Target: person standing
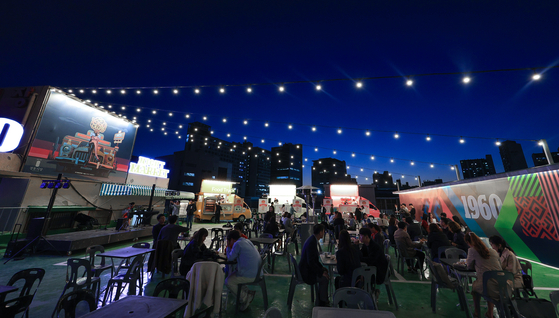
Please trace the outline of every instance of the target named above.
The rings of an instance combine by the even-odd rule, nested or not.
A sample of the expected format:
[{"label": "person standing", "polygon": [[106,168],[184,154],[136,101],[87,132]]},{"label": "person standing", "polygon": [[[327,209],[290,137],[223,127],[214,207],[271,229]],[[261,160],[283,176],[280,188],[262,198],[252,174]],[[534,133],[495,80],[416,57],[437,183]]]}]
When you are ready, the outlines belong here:
[{"label": "person standing", "polygon": [[355,217],[357,221],[357,224],[360,224],[363,218],[363,215],[361,210],[358,206],[355,210]]},{"label": "person standing", "polygon": [[219,202],[218,202],[215,208],[215,216],[214,214],[215,221],[216,223],[220,223],[220,219],[222,208]]},{"label": "person standing", "polygon": [[178,200],[174,201],[172,201],[173,203],[172,211],[172,215],[176,215],[177,217],[179,216],[180,208],[180,201]]},{"label": "person standing", "polygon": [[158,236],[158,240],[168,240],[172,243],[175,248],[180,248],[180,247],[177,241],[180,233],[188,231],[188,228],[174,224],[178,221],[178,216],[174,215],[171,215],[168,220],[169,220],[169,224],[161,228]]},{"label": "person standing", "polygon": [[193,217],[194,213],[196,210],[196,205],[194,201],[195,200],[190,200],[188,205],[187,208],[186,227],[192,230]]},{"label": "person standing", "polygon": [[412,203],[410,203],[409,206],[409,212],[412,218],[415,220],[416,216],[416,210]]},{"label": "person standing", "polygon": [[121,228],[117,230],[130,228],[129,227],[129,221],[132,217],[132,213],[135,205],[135,202],[131,202],[128,207],[124,210],[122,212],[122,216],[123,222]]},{"label": "person standing", "polygon": [[[241,237],[240,231],[232,230],[227,236],[227,244],[233,246],[227,255],[227,261],[236,261],[237,263],[236,271],[232,272],[226,279],[226,284],[229,290],[236,296],[239,284],[252,282],[258,274],[262,276],[263,272],[257,273],[262,261],[258,252],[250,240]],[[253,300],[255,295],[256,291],[250,291],[246,285],[241,288],[241,291],[239,309],[244,312]]]},{"label": "person standing", "polygon": [[304,244],[301,255],[299,267],[303,280],[306,284],[313,285],[318,283],[319,287],[318,298],[321,306],[329,307],[328,294],[328,287],[329,279],[328,270],[322,266],[318,249],[318,241],[324,237],[324,227],[320,224],[318,224],[313,226],[313,235],[308,238]]}]

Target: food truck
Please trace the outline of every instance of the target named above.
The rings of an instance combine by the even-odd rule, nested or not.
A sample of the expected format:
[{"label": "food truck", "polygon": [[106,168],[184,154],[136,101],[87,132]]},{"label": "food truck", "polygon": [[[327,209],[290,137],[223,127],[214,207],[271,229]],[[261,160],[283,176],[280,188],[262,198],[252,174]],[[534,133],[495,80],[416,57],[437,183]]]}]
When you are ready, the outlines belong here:
[{"label": "food truck", "polygon": [[354,213],[356,208],[362,208],[363,215],[368,216],[379,217],[380,213],[377,207],[372,204],[369,200],[363,197],[359,196],[359,190],[358,185],[334,185],[330,185],[330,197],[323,199],[323,206],[327,208],[327,211],[333,212],[333,210],[340,212],[345,216],[350,213]]},{"label": "food truck", "polygon": [[232,193],[233,191],[232,186],[235,182],[212,180],[202,180],[201,190],[198,194],[194,216],[195,221],[199,222],[204,220],[208,221],[215,222],[215,210],[218,203],[220,204],[222,208],[221,221],[243,221],[252,217],[250,209],[244,201],[244,199]]},{"label": "food truck", "polygon": [[274,206],[274,211],[279,214],[282,213],[282,208],[284,212],[290,212],[292,205],[295,211],[294,215],[298,218],[302,216],[307,211],[307,207],[304,199],[296,196],[296,185],[287,185],[283,184],[279,185],[274,185],[270,184],[269,187],[270,191],[268,197],[266,198],[259,199],[259,204],[258,213],[265,213],[269,211],[270,204]]}]

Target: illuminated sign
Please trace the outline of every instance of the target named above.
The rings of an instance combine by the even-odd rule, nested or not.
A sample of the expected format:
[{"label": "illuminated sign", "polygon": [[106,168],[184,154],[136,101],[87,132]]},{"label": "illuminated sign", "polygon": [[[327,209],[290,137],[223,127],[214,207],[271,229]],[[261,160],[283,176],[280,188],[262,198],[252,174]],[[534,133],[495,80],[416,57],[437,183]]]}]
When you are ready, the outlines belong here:
[{"label": "illuminated sign", "polygon": [[13,120],[5,118],[0,118],[0,133],[7,129],[4,139],[0,141],[0,152],[8,152],[13,150],[18,147],[23,135],[24,131],[23,126],[17,122]]},{"label": "illuminated sign", "polygon": [[130,163],[129,173],[151,176],[157,177],[166,178],[169,172],[169,170],[163,168],[166,162],[151,159],[144,157],[140,156],[138,162],[139,163]]},{"label": "illuminated sign", "polygon": [[223,181],[209,180],[203,180],[202,183],[201,188],[201,192],[205,193],[222,194],[231,194],[232,192],[232,182]]}]

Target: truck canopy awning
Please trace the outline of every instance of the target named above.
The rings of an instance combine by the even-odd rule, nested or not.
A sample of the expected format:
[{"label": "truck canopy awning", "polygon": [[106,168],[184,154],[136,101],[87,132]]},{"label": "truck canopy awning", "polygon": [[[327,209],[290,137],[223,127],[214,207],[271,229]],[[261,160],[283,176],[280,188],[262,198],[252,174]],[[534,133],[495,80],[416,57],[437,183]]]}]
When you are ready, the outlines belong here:
[{"label": "truck canopy awning", "polygon": [[[133,185],[111,184],[102,184],[99,196],[151,196],[152,186]],[[167,195],[170,190],[165,188],[160,188],[156,187],[154,193],[154,197],[164,197],[168,199],[194,199],[194,193],[190,192],[186,192],[180,191],[178,195],[171,196]]]}]

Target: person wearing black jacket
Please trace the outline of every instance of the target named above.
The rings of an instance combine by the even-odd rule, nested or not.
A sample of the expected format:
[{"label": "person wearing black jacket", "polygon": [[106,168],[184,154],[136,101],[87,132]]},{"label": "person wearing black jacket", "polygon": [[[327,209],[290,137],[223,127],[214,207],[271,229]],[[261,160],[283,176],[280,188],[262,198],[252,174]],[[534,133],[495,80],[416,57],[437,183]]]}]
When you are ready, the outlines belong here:
[{"label": "person wearing black jacket", "polygon": [[456,247],[461,249],[467,253],[469,248],[469,246],[466,242],[464,237],[464,233],[461,230],[461,228],[459,224],[453,221],[450,221],[449,226],[450,229],[454,235],[452,242],[452,245]]},{"label": "person wearing black jacket", "polygon": [[398,222],[395,216],[393,214],[389,220],[388,233],[391,244],[395,245],[396,243],[394,239],[394,233],[398,230],[397,223]]},{"label": "person wearing black jacket", "polygon": [[196,205],[194,201],[192,200],[191,200],[188,205],[187,208],[186,227],[192,230],[192,226],[194,213],[196,210]]},{"label": "person wearing black jacket", "polygon": [[419,223],[415,223],[411,217],[406,217],[405,221],[408,225],[408,227],[407,231],[409,235],[412,240],[416,240],[416,238],[422,235],[421,226]]},{"label": "person wearing black jacket", "polygon": [[214,214],[215,221],[216,223],[220,223],[220,218],[222,210],[222,207],[221,207],[219,202],[218,202],[215,208],[215,216]]},{"label": "person wearing black jacket", "polygon": [[363,219],[363,215],[362,211],[358,206],[355,210],[354,214],[358,224],[360,224],[362,219]]},{"label": "person wearing black jacket", "polygon": [[378,285],[382,284],[384,281],[388,267],[388,262],[383,251],[383,248],[374,242],[371,238],[372,233],[369,228],[366,227],[359,230],[359,241],[364,244],[361,249],[361,262],[365,262],[369,266],[374,266],[377,268],[376,283]]},{"label": "person wearing black jacket", "polygon": [[275,216],[272,218],[267,222],[265,227],[263,233],[267,233],[272,235],[273,237],[277,237],[277,236],[279,232],[279,228],[275,218]]},{"label": "person wearing black jacket", "polygon": [[385,238],[380,227],[376,224],[373,224],[371,223],[366,226],[371,230],[372,236],[373,241],[378,245],[381,247],[383,247]]},{"label": "person wearing black jacket", "polygon": [[350,235],[347,230],[342,230],[340,233],[338,247],[338,251],[336,252],[337,268],[338,273],[340,276],[336,277],[336,289],[343,287],[351,287],[353,271],[357,268],[361,267],[360,260],[360,253],[354,244],[351,243]]},{"label": "person wearing black jacket", "polygon": [[189,244],[185,248],[183,254],[181,258],[181,262],[179,270],[181,275],[184,276],[189,272],[194,263],[204,260],[214,260],[217,258],[217,254],[213,251],[209,249],[205,246],[204,242],[208,235],[207,229],[202,228],[194,234],[192,239]]},{"label": "person wearing black jacket", "polygon": [[324,227],[320,224],[318,224],[313,227],[313,235],[307,239],[303,246],[299,266],[300,271],[304,282],[310,285],[319,284],[319,293],[318,298],[321,306],[328,306],[328,287],[329,279],[328,270],[324,267],[322,265],[320,261],[320,255],[318,249],[318,241],[324,237]]},{"label": "person wearing black jacket", "polygon": [[434,262],[438,260],[439,253],[438,251],[440,247],[448,246],[452,246],[446,235],[442,231],[439,226],[435,223],[431,223],[429,226],[429,232],[427,242],[427,246],[430,248],[431,256]]},{"label": "person wearing black jacket", "polygon": [[333,226],[336,238],[339,238],[339,234],[341,230],[343,230],[345,227],[345,223],[343,219],[342,215],[340,212],[336,212],[334,221],[333,222]]},{"label": "person wearing black jacket", "polygon": [[153,242],[153,246],[155,246],[155,244],[157,241],[161,230],[165,225],[165,215],[163,214],[159,214],[157,217],[158,224],[154,225],[152,229]]},{"label": "person wearing black jacket", "polygon": [[451,220],[445,217],[441,217],[440,222],[440,224],[442,228],[443,233],[447,236],[448,240],[452,242],[454,237],[454,235],[448,226],[449,222],[451,222]]}]

